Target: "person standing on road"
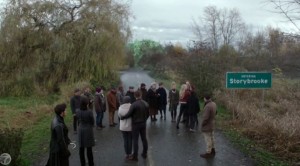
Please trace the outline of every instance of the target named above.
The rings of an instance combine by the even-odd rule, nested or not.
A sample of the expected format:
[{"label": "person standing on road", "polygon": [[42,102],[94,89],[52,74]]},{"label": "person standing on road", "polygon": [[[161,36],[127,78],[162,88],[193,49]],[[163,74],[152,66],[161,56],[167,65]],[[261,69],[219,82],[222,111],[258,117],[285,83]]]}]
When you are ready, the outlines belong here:
[{"label": "person standing on road", "polygon": [[73,117],[73,126],[74,134],[77,134],[77,130],[78,122],[76,115],[77,108],[78,110],[80,107],[80,103],[81,93],[79,89],[75,89],[74,91],[74,95],[70,100],[70,105]]},{"label": "person standing on road", "polygon": [[116,90],[113,86],[110,91],[107,95],[108,110],[109,112],[109,126],[112,127],[116,127],[114,126],[118,124],[114,122],[115,116],[115,111],[117,111],[117,103]]},{"label": "person standing on road", "polygon": [[68,137],[68,129],[64,121],[64,117],[66,116],[66,104],[59,104],[55,106],[54,110],[56,115],[52,121],[51,126],[51,132],[50,151],[49,158],[47,163],[46,166],[69,166],[69,158],[71,154],[69,150],[68,149],[68,145],[69,145],[71,141]]},{"label": "person standing on road", "polygon": [[90,110],[88,106],[89,104],[89,99],[85,97],[82,97],[81,100],[80,108],[76,113],[76,115],[79,121],[78,141],[79,147],[79,154],[80,158],[81,166],[85,166],[86,162],[85,161],[85,149],[87,149],[87,154],[88,162],[89,166],[94,166],[93,155],[92,148],[95,144],[93,129],[94,125],[94,118],[92,110]]},{"label": "person standing on road", "polygon": [[148,102],[143,101],[141,97],[141,93],[139,90],[135,92],[136,101],[131,105],[129,111],[125,116],[121,116],[121,120],[126,119],[130,117],[132,118],[132,130],[133,142],[134,148],[133,155],[128,158],[128,160],[134,161],[138,161],[138,142],[139,136],[140,134],[143,146],[143,151],[141,155],[144,159],[147,158],[148,144],[147,138],[146,135],[146,122],[149,116],[149,107],[147,103]]},{"label": "person standing on road", "polygon": [[159,109],[161,117],[159,118],[166,120],[166,113],[167,97],[167,93],[164,87],[163,88],[163,84],[161,81],[159,84],[159,89],[158,87],[157,92],[159,96]]},{"label": "person standing on road", "polygon": [[209,158],[214,156],[215,154],[215,149],[214,144],[215,146],[214,139],[214,127],[216,112],[217,107],[215,103],[216,102],[213,102],[210,95],[208,94],[206,94],[204,98],[204,102],[205,102],[202,122],[201,127],[202,125],[202,132],[204,136],[207,147],[206,153],[204,154],[199,155],[204,158]]},{"label": "person standing on road", "polygon": [[119,85],[118,90],[116,94],[117,98],[117,108],[119,108],[119,106],[123,103],[123,99],[125,95],[124,89],[122,85]]},{"label": "person standing on road", "polygon": [[[120,129],[122,132],[124,143],[124,147],[126,155],[126,159],[130,159],[129,158],[132,153],[132,121],[131,117],[123,120],[120,120]],[[131,100],[129,96],[125,96],[123,99],[123,104],[119,107],[118,114],[119,118],[126,115],[128,112],[131,105],[130,102]]]},{"label": "person standing on road", "polygon": [[158,115],[159,101],[159,96],[156,91],[156,83],[152,83],[147,93],[147,101],[149,105],[149,108],[151,120],[152,122],[157,120],[156,117],[157,113]]},{"label": "person standing on road", "polygon": [[101,129],[105,127],[102,123],[102,118],[103,120],[104,113],[106,109],[106,102],[103,94],[103,90],[99,87],[97,88],[96,89],[94,103],[94,107],[96,114],[96,123],[97,129]]},{"label": "person standing on road", "polygon": [[168,100],[169,102],[169,112],[170,110],[172,120],[170,121],[175,122],[176,120],[177,112],[177,108],[179,101],[179,93],[176,89],[176,85],[175,82],[172,82],[171,89],[169,92]]},{"label": "person standing on road", "polygon": [[196,94],[195,90],[194,88],[191,92],[191,94],[187,101],[187,111],[189,122],[190,122],[189,127],[191,132],[195,132],[195,125],[197,121],[197,115],[200,111],[199,99],[198,98]]},{"label": "person standing on road", "polygon": [[[181,118],[181,117],[184,113],[185,115],[187,111],[187,101],[190,95],[190,90],[186,88],[188,88],[186,84],[183,84],[181,87],[179,94],[180,94],[180,101],[179,99],[180,107],[180,111],[179,115],[177,119],[176,128],[179,129],[179,125]],[[185,122],[185,120],[184,120],[181,122]]]},{"label": "person standing on road", "polygon": [[125,95],[125,96],[129,96],[131,99],[131,105],[134,101],[135,103],[136,98],[135,100],[134,93],[134,87],[133,86],[129,86],[129,89]]},{"label": "person standing on road", "polygon": [[140,88],[140,90],[142,94],[142,99],[145,101],[147,101],[147,95],[146,84],[145,83],[141,83]]},{"label": "person standing on road", "polygon": [[84,88],[84,91],[83,96],[87,97],[89,99],[89,103],[88,106],[90,110],[93,110],[93,106],[94,98],[91,92],[90,86],[89,88],[88,86]]}]

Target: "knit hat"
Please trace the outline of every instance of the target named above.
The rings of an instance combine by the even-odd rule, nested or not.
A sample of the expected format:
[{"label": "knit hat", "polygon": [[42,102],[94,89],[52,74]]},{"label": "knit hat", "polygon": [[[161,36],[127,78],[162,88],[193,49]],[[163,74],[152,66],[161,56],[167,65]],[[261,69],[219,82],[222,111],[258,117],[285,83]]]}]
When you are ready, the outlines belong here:
[{"label": "knit hat", "polygon": [[101,92],[101,88],[99,87],[97,87],[96,90],[97,93],[100,93]]}]

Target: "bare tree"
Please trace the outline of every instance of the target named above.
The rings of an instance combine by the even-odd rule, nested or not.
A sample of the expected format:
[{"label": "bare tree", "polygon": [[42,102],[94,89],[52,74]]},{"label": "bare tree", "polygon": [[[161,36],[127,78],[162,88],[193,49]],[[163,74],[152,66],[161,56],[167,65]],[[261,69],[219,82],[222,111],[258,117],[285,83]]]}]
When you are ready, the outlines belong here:
[{"label": "bare tree", "polygon": [[300,17],[299,12],[300,14],[300,1],[298,0],[268,0],[268,2],[272,3],[277,11],[279,13],[285,16],[288,20],[289,21],[293,24],[298,31],[300,31],[299,24],[298,26],[298,21],[300,21]]},{"label": "bare tree", "polygon": [[241,31],[245,28],[245,26],[240,15],[239,11],[236,9],[232,9],[228,11],[228,9],[224,8],[226,9],[221,10],[218,20],[219,21],[221,34],[222,35],[223,45],[231,45],[234,39],[238,34]]},{"label": "bare tree", "polygon": [[237,9],[233,9],[229,10],[225,8],[223,9],[219,9],[218,10],[216,6],[209,6],[204,9],[204,15],[202,19],[200,18],[202,25],[194,20],[193,27],[193,29],[195,34],[200,40],[201,42],[205,42],[209,43],[214,51],[216,51],[223,45],[230,45],[234,44],[234,41],[239,34],[241,32],[242,32],[245,27],[241,17],[240,14]]}]

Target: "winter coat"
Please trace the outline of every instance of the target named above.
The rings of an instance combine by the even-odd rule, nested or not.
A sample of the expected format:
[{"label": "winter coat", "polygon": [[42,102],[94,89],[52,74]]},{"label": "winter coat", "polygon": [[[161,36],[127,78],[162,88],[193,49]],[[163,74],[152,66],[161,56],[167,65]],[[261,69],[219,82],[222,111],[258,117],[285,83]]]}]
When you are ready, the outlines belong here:
[{"label": "winter coat", "polygon": [[69,138],[68,137],[68,129],[64,122],[64,120],[62,116],[56,115],[52,121],[51,126],[51,132],[50,149],[50,153],[49,158],[47,164],[47,166],[68,166],[68,162],[70,154],[69,149],[68,151],[68,146],[70,143],[71,142]]},{"label": "winter coat", "polygon": [[81,96],[78,96],[74,95],[70,100],[70,105],[72,113],[72,114],[76,114],[76,110],[80,108],[80,102]]},{"label": "winter coat", "polygon": [[79,123],[78,132],[78,141],[79,147],[91,147],[95,145],[94,135],[93,128],[95,123],[93,113],[91,110],[78,110],[76,113]]},{"label": "winter coat", "polygon": [[184,96],[180,96],[180,103],[186,103],[188,99],[191,94],[190,90],[186,90],[183,95]]},{"label": "winter coat", "polygon": [[[120,130],[123,131],[132,131],[132,120],[131,118],[127,118],[127,119],[120,120]],[[125,103],[127,104],[123,104],[119,107],[118,111],[118,115],[121,119],[121,117],[126,115],[128,112],[131,105],[130,103]]]},{"label": "winter coat", "polygon": [[179,103],[179,93],[175,88],[173,91],[173,89],[169,91],[169,110],[174,110],[176,107],[177,109],[177,107]]},{"label": "winter coat", "polygon": [[117,100],[116,93],[111,91],[107,94],[107,98],[108,108],[109,112],[112,112],[117,111]]},{"label": "winter coat", "polygon": [[129,96],[131,99],[131,103],[130,101],[131,104],[136,101],[136,99],[134,95],[134,92],[127,91],[127,94],[126,92],[125,96]]},{"label": "winter coat", "polygon": [[94,97],[91,93],[87,92],[86,92],[82,95],[88,98],[89,102],[88,106],[89,108],[89,109],[93,110],[93,107]]},{"label": "winter coat", "polygon": [[144,88],[140,88],[140,90],[142,94],[142,99],[145,101],[147,101],[147,90]]},{"label": "winter coat", "polygon": [[165,89],[166,88],[160,87],[159,87],[156,92],[159,94],[159,104],[160,106],[164,106],[167,105],[167,93]]},{"label": "winter coat", "polygon": [[148,103],[140,99],[131,104],[130,108],[128,112],[125,116],[121,116],[121,120],[126,119],[130,117],[132,117],[132,125],[140,123],[145,123],[147,120],[149,116],[149,107]]},{"label": "winter coat", "polygon": [[159,97],[157,93],[150,88],[147,93],[147,101],[149,105],[149,108],[152,109],[158,109],[159,107]]},{"label": "winter coat", "polygon": [[196,92],[192,92],[190,96],[187,101],[187,113],[191,115],[191,114],[195,114],[199,113],[200,109],[199,100],[195,93]]},{"label": "winter coat", "polygon": [[106,108],[106,102],[103,94],[100,93],[96,93],[94,100],[94,107],[96,112],[105,112]]},{"label": "winter coat", "polygon": [[202,127],[202,131],[205,132],[212,132],[214,129],[215,117],[216,113],[216,109],[217,107],[215,103],[211,101],[207,101],[205,104],[203,114]]},{"label": "winter coat", "polygon": [[116,95],[117,97],[117,107],[118,109],[120,105],[123,104],[123,99],[125,95],[123,91],[117,91]]}]

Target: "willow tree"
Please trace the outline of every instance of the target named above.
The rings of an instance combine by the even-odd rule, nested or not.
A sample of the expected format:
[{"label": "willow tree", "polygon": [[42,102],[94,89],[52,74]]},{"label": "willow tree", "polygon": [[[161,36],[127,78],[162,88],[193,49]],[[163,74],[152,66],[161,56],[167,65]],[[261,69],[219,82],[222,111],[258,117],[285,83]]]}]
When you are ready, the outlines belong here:
[{"label": "willow tree", "polygon": [[10,92],[17,94],[27,94],[26,90],[34,90],[35,87],[41,87],[51,91],[57,87],[60,83],[67,82],[74,82],[82,80],[93,81],[109,80],[119,65],[123,63],[123,58],[126,52],[125,47],[130,35],[129,21],[130,15],[129,7],[128,3],[122,3],[116,0],[9,0],[2,14],[2,18],[0,33],[0,53],[1,57],[0,68],[0,79],[5,81],[1,83],[2,90],[2,94]]}]

